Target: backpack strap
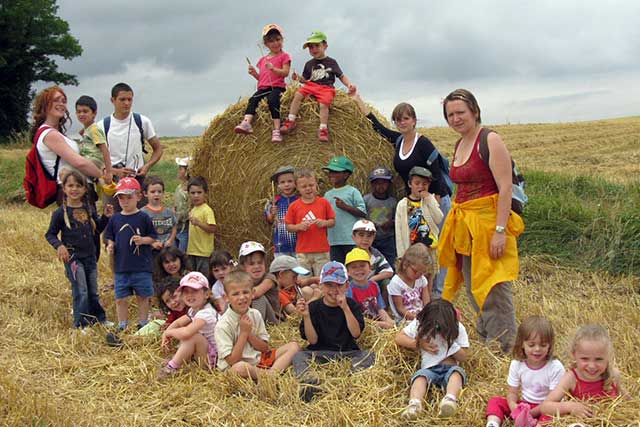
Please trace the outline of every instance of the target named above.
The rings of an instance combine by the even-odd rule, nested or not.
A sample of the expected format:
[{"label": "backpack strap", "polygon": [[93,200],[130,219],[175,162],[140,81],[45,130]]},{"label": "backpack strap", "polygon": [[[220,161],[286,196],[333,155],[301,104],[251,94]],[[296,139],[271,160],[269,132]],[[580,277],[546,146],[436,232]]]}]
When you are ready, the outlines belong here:
[{"label": "backpack strap", "polygon": [[133,112],[133,118],[136,125],[139,131],[140,135],[140,139],[143,153],[146,154],[148,153],[145,146],[144,131],[143,131],[141,115],[138,113]]},{"label": "backpack strap", "polygon": [[481,158],[488,167],[489,163],[490,154],[488,146],[488,135],[494,131],[490,129],[482,127],[480,131],[480,138],[478,150]]},{"label": "backpack strap", "polygon": [[401,145],[403,141],[403,136],[400,134],[396,139],[395,144],[395,148],[398,150]]},{"label": "backpack strap", "polygon": [[[36,132],[33,139],[33,147],[42,165],[42,160],[39,152],[38,151],[36,146],[39,139],[43,132],[49,129],[54,129],[52,126],[44,125],[39,128]],[[54,166],[53,176],[48,177],[52,180],[57,180],[60,161],[61,159],[59,155],[56,155],[56,158]],[[48,175],[48,171],[43,166],[42,170]]]},{"label": "backpack strap", "polygon": [[111,116],[109,115],[103,119],[103,124],[105,136],[105,138],[108,146],[108,134],[110,127],[111,120]]},{"label": "backpack strap", "polygon": [[433,151],[432,151],[427,159],[426,164],[429,168],[438,158],[438,157],[440,154],[437,148],[434,147]]}]

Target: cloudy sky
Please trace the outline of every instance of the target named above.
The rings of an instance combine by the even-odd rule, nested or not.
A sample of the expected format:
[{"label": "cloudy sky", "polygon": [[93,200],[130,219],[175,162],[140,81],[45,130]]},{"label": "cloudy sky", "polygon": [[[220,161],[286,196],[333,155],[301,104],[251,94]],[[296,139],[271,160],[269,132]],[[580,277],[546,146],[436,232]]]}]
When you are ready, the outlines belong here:
[{"label": "cloudy sky", "polygon": [[575,121],[640,114],[640,1],[542,0],[531,2],[496,0],[335,1],[329,0],[311,6],[310,2],[182,0],[178,2],[163,0],[59,0],[59,15],[69,23],[72,33],[84,47],[82,56],[71,61],[60,61],[60,69],[78,76],[79,86],[65,88],[71,102],[84,93],[94,96],[99,102],[99,117],[113,111],[109,102],[110,87],[123,80],[135,89],[134,109],[150,117],[161,136],[200,135],[214,116],[242,97],[249,96],[255,89],[255,80],[247,74],[246,56],[254,62],[267,51],[261,43],[261,28],[272,22],[282,26],[285,33],[284,49],[293,57],[293,68],[299,71],[310,57],[301,47],[310,31],[320,29],[328,35],[328,54],[337,59],[346,75],[357,85],[363,98],[388,117],[394,105],[403,100],[414,104],[422,126],[445,126],[440,101],[451,90],[462,87],[472,90],[480,102],[485,124]]}]

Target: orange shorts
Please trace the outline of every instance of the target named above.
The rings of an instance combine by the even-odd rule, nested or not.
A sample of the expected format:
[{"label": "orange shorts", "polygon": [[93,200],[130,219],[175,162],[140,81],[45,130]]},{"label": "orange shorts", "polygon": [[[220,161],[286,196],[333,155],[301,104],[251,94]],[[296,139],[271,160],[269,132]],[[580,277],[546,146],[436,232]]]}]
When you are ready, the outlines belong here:
[{"label": "orange shorts", "polygon": [[261,353],[261,354],[260,360],[256,367],[263,369],[267,369],[272,367],[276,359],[276,350],[272,349]]},{"label": "orange shorts", "polygon": [[312,96],[316,98],[318,103],[330,106],[335,96],[335,88],[328,86],[322,85],[309,81],[308,81],[299,89],[299,93],[305,96]]}]

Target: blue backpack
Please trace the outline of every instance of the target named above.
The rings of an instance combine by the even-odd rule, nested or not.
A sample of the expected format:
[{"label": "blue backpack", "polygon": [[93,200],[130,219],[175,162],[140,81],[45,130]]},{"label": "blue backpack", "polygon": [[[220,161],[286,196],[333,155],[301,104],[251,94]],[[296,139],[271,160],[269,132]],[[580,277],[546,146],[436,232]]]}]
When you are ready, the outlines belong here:
[{"label": "blue backpack", "polygon": [[[140,114],[133,112],[133,119],[139,131],[140,135],[140,139],[142,146],[142,150],[144,154],[148,153],[145,146],[144,131],[142,126],[142,122]],[[108,132],[110,128],[111,116],[109,115],[103,119],[105,137],[107,140],[108,145]]]},{"label": "blue backpack", "polygon": [[[440,162],[439,163],[440,169],[442,173],[442,177],[451,195],[454,193],[453,183],[449,175],[450,171],[449,162],[447,158],[439,152],[437,148],[434,145],[434,149],[429,156],[426,162],[427,169],[430,169],[431,165],[436,161]],[[399,148],[404,138],[400,135],[396,140],[395,147]]]}]

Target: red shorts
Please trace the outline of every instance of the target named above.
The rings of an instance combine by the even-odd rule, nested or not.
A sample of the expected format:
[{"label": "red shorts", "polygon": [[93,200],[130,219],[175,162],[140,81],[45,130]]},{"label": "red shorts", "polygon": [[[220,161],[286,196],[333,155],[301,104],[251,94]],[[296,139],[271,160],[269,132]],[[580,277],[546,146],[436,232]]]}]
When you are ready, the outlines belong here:
[{"label": "red shorts", "polygon": [[261,353],[260,361],[257,365],[258,368],[264,369],[268,369],[272,367],[276,359],[276,350],[272,349]]},{"label": "red shorts", "polygon": [[312,96],[316,98],[317,102],[325,105],[330,106],[335,96],[335,88],[328,86],[322,85],[309,81],[308,81],[299,89],[299,93],[305,96]]}]

